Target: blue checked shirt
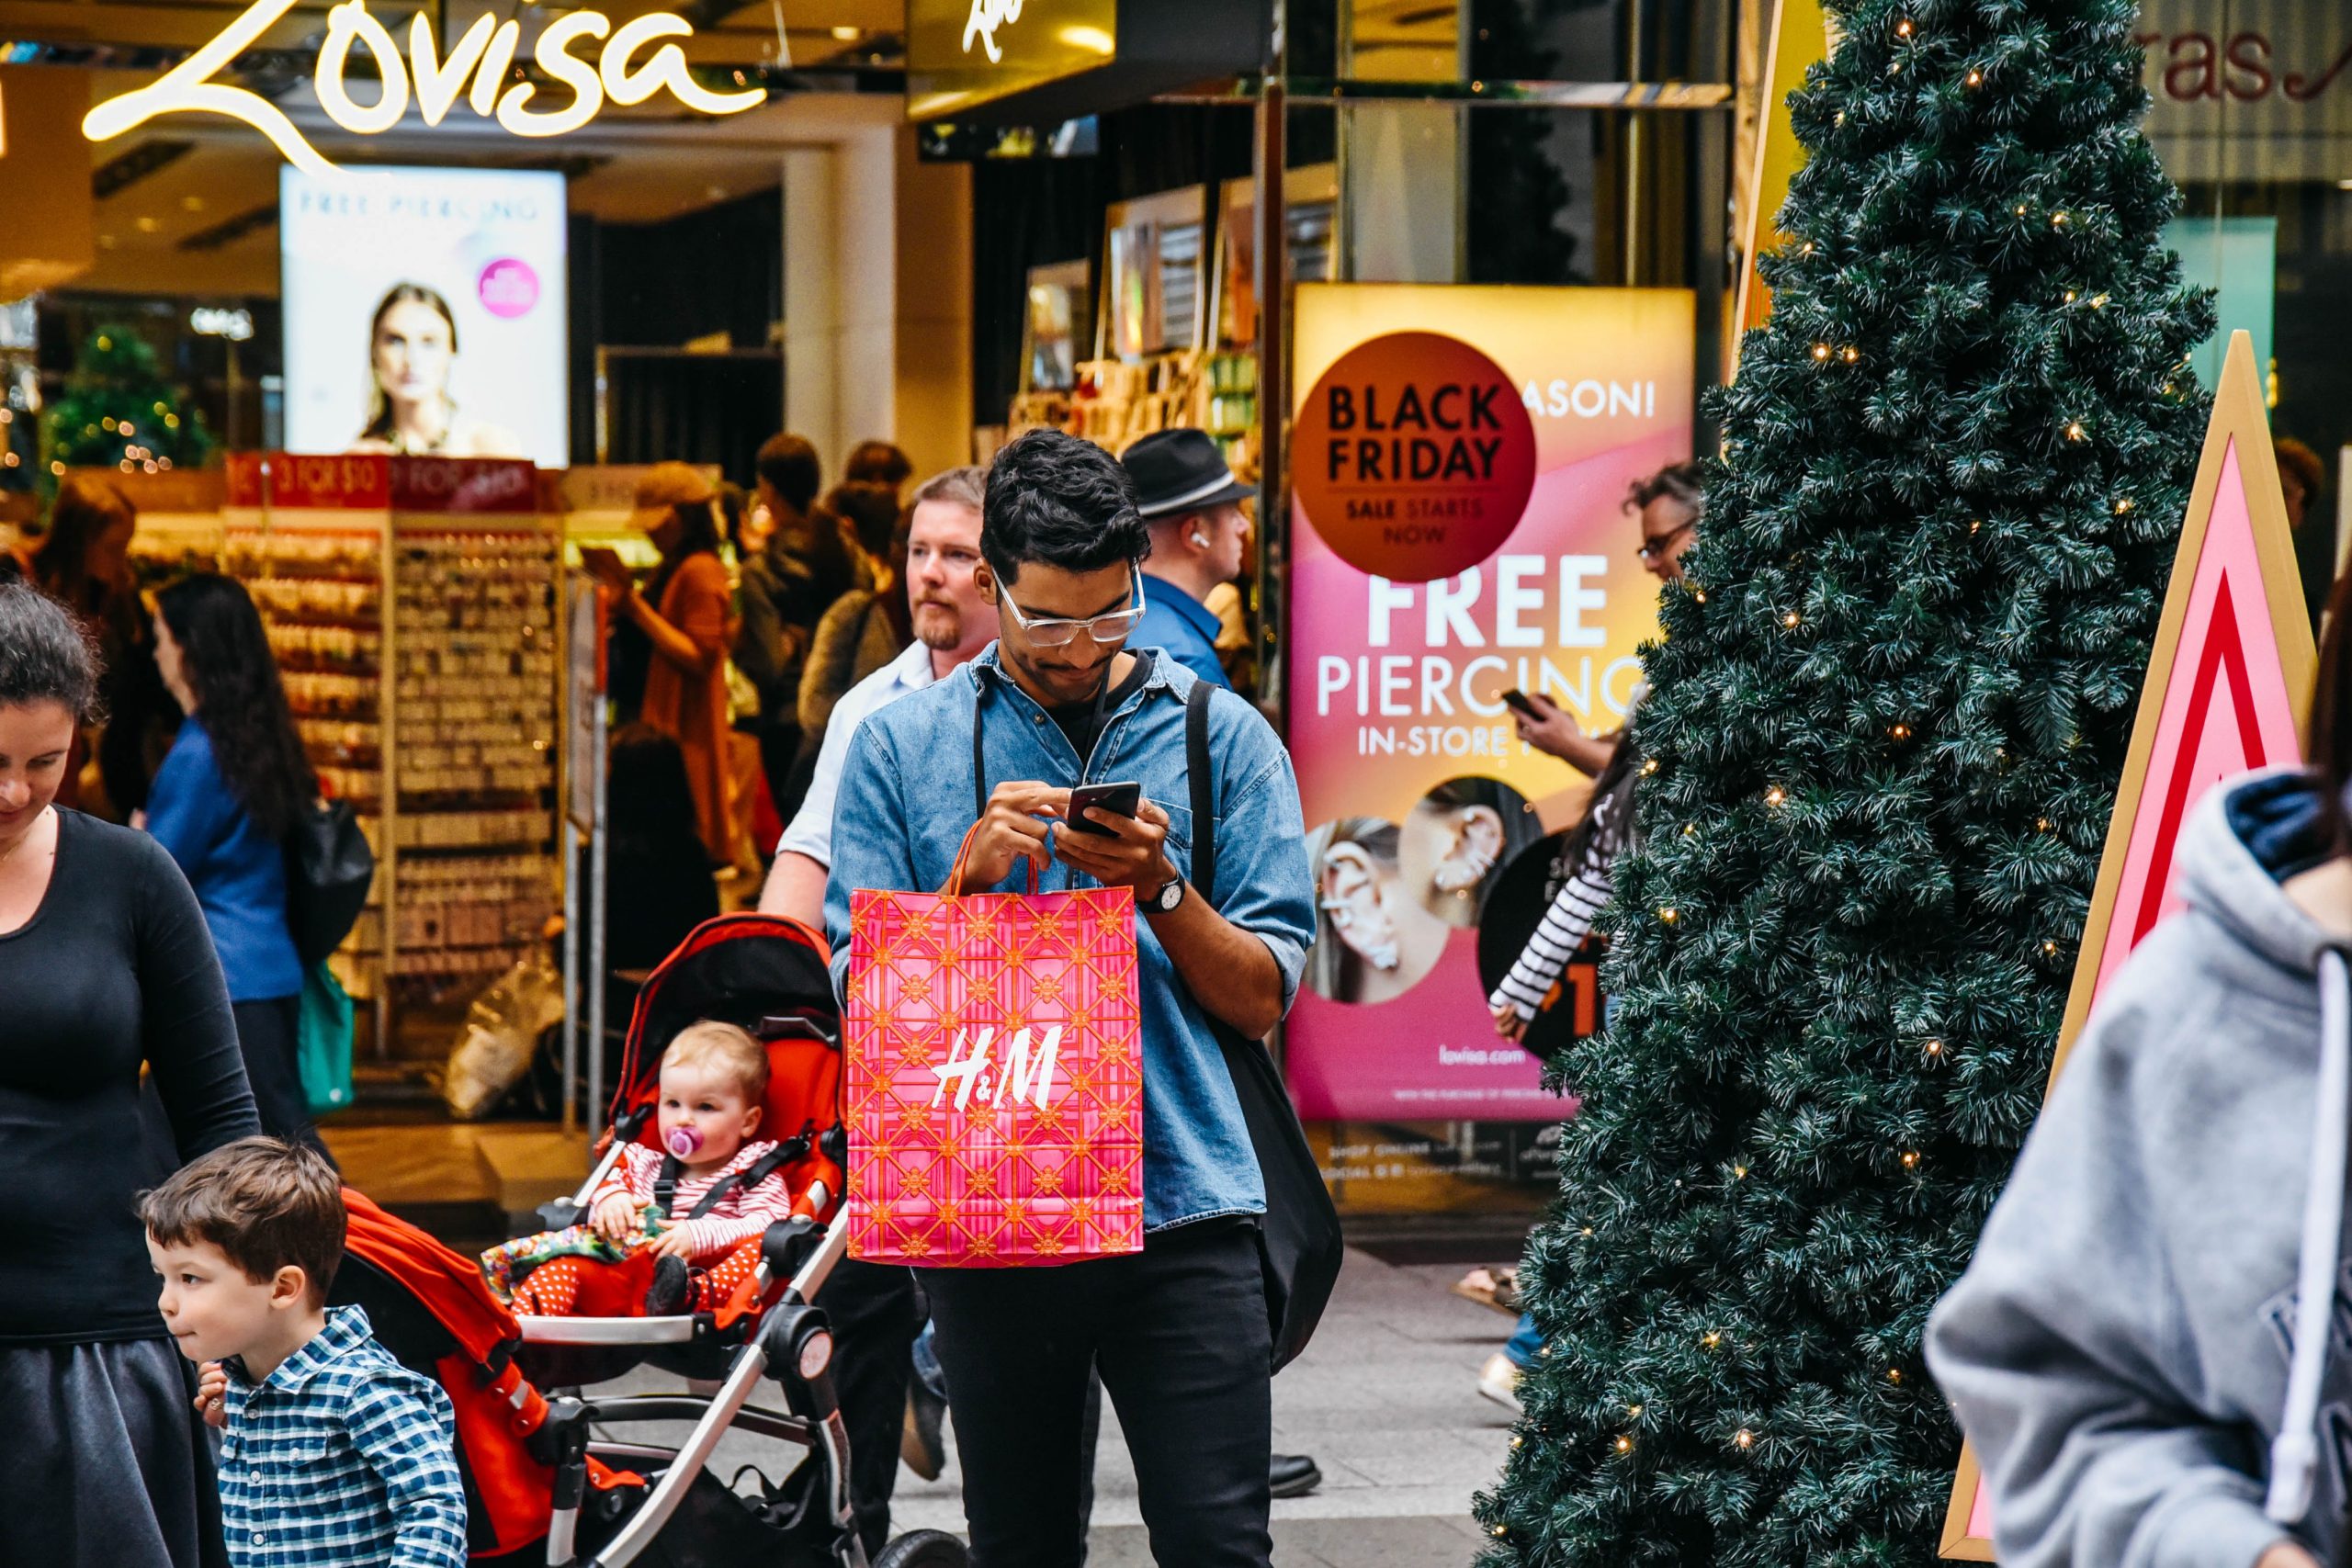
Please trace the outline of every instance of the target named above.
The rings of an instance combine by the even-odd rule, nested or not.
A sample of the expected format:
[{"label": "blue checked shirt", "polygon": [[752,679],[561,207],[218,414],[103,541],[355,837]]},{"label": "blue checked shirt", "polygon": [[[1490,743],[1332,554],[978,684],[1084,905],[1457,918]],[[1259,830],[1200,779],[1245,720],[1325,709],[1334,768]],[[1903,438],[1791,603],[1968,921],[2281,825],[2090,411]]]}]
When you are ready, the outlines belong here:
[{"label": "blue checked shirt", "polygon": [[403,1367],[376,1342],[363,1308],[331,1308],[326,1328],[255,1386],[232,1360],[225,1396],[226,1431],[219,1463],[222,1521],[231,1564],[237,1568],[461,1568],[467,1561],[467,1516],[450,1403],[439,1384]]}]

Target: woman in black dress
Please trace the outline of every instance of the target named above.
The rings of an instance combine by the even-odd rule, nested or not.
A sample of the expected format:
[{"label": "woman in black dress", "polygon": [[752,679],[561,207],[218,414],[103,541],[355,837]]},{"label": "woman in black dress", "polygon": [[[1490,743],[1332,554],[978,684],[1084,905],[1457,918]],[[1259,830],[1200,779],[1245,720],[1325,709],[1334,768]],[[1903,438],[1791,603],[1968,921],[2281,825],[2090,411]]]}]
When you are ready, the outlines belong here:
[{"label": "woman in black dress", "polygon": [[151,838],[53,805],[77,727],[88,718],[98,677],[94,651],[65,610],[22,584],[0,584],[0,1563],[104,1562],[114,1568],[209,1568],[224,1562],[211,1464],[191,1402],[195,1377],[164,1330],[134,1196],[169,1173],[141,1133],[140,1068],[149,1067],[181,1161],[259,1130],[220,965],[196,898],[167,852]]}]

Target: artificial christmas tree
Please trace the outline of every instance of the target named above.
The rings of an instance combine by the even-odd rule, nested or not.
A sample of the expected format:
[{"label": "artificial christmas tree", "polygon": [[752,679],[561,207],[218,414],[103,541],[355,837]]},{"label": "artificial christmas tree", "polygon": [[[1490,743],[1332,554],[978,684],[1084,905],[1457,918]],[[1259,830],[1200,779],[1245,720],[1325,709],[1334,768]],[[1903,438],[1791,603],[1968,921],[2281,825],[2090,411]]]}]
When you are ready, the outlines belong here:
[{"label": "artificial christmas tree", "polygon": [[1562,1198],[1530,1242],[1523,1277],[1545,1342],[1500,1484],[1477,1501],[1490,1565],[1919,1564],[1932,1561],[1960,1439],[1918,1358],[1926,1314],[1962,1265],[2039,1105],[2206,414],[2185,357],[2212,321],[2157,239],[2177,202],[2142,135],[2134,6],[2120,0],[1862,0],[1829,6],[1845,36],[1791,107],[1808,159],[1779,219],[1789,243],[1765,265],[1774,314],[1746,344],[1688,581],[1668,589],[1633,737],[1648,759],[1637,798],[1642,847],[1620,866],[1607,982],[1622,1001],[1612,1026],[1557,1065],[1585,1101],[1562,1142]]},{"label": "artificial christmas tree", "polygon": [[44,457],[52,477],[69,468],[107,468],[151,472],[200,466],[214,445],[199,412],[188,411],[187,392],[166,381],[153,346],[129,328],[114,324],[96,331],[82,345],[62,393],[44,414]]}]

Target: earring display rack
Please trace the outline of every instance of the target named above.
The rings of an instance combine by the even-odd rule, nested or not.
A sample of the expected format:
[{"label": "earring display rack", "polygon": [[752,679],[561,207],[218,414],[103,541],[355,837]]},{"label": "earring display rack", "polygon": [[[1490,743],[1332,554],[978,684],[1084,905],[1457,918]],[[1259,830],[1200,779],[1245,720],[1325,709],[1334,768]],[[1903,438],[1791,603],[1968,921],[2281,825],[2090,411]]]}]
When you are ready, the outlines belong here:
[{"label": "earring display rack", "polygon": [[385,456],[312,457],[273,454],[232,457],[223,558],[260,604],[307,750],[327,792],[353,803],[379,860],[376,887],[335,967],[353,995],[376,1004],[379,1057],[390,1055],[394,1007],[460,1003],[537,943],[560,900],[560,871],[554,848],[560,650],[554,601],[560,536],[530,464]]}]

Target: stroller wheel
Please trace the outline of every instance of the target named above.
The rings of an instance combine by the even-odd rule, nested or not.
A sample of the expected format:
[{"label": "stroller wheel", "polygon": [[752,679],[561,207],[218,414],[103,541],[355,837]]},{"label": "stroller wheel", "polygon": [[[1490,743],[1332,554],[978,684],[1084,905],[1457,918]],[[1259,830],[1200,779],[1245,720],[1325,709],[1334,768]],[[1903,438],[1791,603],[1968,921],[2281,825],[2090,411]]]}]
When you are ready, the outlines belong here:
[{"label": "stroller wheel", "polygon": [[919,1530],[899,1537],[890,1541],[875,1560],[872,1568],[963,1568],[967,1561],[967,1548],[956,1537],[934,1530]]}]

